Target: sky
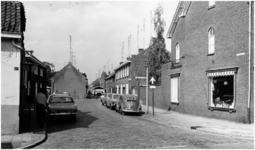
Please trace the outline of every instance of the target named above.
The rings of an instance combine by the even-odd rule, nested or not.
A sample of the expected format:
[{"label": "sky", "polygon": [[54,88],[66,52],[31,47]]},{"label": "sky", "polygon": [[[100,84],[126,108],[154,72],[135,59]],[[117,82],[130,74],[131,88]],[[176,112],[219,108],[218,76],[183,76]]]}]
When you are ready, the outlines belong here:
[{"label": "sky", "polygon": [[[153,13],[159,3],[163,3],[164,11],[162,18],[166,21],[165,34],[166,42],[166,49],[170,51],[170,39],[166,39],[166,36],[179,1],[20,1],[24,4],[26,16],[26,29],[24,33],[24,37],[25,49],[34,51],[33,55],[41,61],[46,61],[52,63],[57,71],[61,70],[70,60],[70,42],[72,47],[73,55],[75,60],[74,65],[81,73],[86,73],[88,78],[89,84],[99,77],[101,71],[113,71],[113,69],[117,67],[122,60],[122,56],[121,51],[124,44],[123,53],[123,61],[125,61],[129,54],[134,55],[138,54],[138,48],[148,48],[150,39],[150,37],[155,35],[151,21],[151,15],[153,18]],[[131,41],[128,45],[128,39],[131,35]],[[139,37],[138,34],[138,25],[139,27]]]}]

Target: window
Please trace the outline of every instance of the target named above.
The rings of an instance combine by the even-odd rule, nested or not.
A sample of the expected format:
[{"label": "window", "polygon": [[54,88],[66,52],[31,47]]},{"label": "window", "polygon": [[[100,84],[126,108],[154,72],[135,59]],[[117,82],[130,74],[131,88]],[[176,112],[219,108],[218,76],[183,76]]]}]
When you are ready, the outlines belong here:
[{"label": "window", "polygon": [[226,70],[228,71],[223,71],[211,72],[207,73],[207,75],[209,79],[209,109],[213,110],[214,109],[221,109],[225,110],[234,109],[235,101],[235,71],[233,70]]},{"label": "window", "polygon": [[38,67],[36,66],[34,66],[34,74],[37,75],[38,75]]},{"label": "window", "polygon": [[213,28],[210,28],[208,34],[208,38],[209,42],[207,43],[209,43],[208,54],[211,55],[209,54],[214,54],[215,52],[215,32]]},{"label": "window", "polygon": [[209,0],[209,7],[210,7],[215,5],[215,1],[213,1]]},{"label": "window", "polygon": [[176,45],[176,63],[179,63],[180,61],[180,47],[178,42]]},{"label": "window", "polygon": [[28,81],[28,95],[30,95],[30,81]]},{"label": "window", "polygon": [[35,82],[35,96],[38,92],[38,89],[37,82]]},{"label": "window", "polygon": [[129,84],[127,82],[126,87],[126,94],[129,94]]},{"label": "window", "polygon": [[40,76],[43,76],[43,69],[40,69]]},{"label": "window", "polygon": [[179,77],[171,77],[171,92],[170,90],[171,94],[171,103],[179,103]]}]

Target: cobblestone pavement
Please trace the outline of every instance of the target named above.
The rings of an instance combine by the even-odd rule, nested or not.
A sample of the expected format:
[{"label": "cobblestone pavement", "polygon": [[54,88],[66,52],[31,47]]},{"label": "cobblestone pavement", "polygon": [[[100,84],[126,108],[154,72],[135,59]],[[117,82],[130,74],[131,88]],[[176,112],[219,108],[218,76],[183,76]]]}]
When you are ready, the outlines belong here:
[{"label": "cobblestone pavement", "polygon": [[73,149],[75,148],[90,149],[154,149],[158,148],[161,149],[196,149],[200,148],[204,149],[211,148],[248,149],[254,148],[254,141],[245,139],[239,139],[228,137],[214,135],[186,129],[174,126],[159,123],[147,120],[136,115],[127,115],[123,116],[118,113],[103,106],[101,104],[99,99],[80,99],[76,101],[79,111],[77,115],[77,121],[74,123],[70,122],[69,118],[65,116],[52,117],[49,121],[48,130],[48,138],[46,142],[34,148],[37,149],[60,149],[64,148]]}]

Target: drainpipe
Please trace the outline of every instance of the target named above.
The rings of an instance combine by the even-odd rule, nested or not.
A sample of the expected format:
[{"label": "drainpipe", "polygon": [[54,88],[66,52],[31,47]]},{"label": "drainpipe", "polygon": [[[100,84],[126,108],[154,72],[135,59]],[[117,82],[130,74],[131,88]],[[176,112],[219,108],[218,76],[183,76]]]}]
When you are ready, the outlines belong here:
[{"label": "drainpipe", "polygon": [[[19,92],[20,101],[19,108],[19,112],[18,116],[21,117],[21,111],[22,107],[21,107],[23,95],[23,58],[25,54],[24,53],[24,48],[21,46],[16,44],[14,38],[12,41],[13,46],[20,50],[21,55],[20,66],[20,86],[19,84],[20,88],[20,94]],[[21,133],[21,122],[19,119],[19,133]]]},{"label": "drainpipe", "polygon": [[250,111],[251,97],[251,18],[252,20],[251,16],[252,18],[251,10],[252,5],[251,3],[253,2],[249,1],[249,26],[248,24],[249,28],[249,42],[248,40],[249,44],[248,42],[249,49],[248,54],[248,99],[247,103],[248,101],[247,108],[247,116],[248,122],[250,125],[251,121]]}]

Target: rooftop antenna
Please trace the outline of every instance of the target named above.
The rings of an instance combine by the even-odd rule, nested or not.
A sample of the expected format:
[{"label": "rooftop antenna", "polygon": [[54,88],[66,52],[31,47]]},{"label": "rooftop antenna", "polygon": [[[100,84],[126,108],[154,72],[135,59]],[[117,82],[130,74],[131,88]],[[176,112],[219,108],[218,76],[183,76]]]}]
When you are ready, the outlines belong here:
[{"label": "rooftop antenna", "polygon": [[152,28],[151,30],[152,24],[152,11],[150,11],[150,36],[152,39],[152,34],[151,32]]},{"label": "rooftop antenna", "polygon": [[139,49],[139,25],[138,25],[137,38],[137,49]]},{"label": "rooftop antenna", "polygon": [[124,53],[124,42],[121,43],[123,44],[119,46],[122,46],[121,53],[121,60],[123,63]]},{"label": "rooftop antenna", "polygon": [[72,43],[71,45],[72,42],[72,39],[70,34],[70,58],[69,62],[73,63],[72,49],[72,45],[71,47]]},{"label": "rooftop antenna", "polygon": [[143,31],[143,49],[145,49],[144,45],[145,43],[145,18],[144,18]]}]

